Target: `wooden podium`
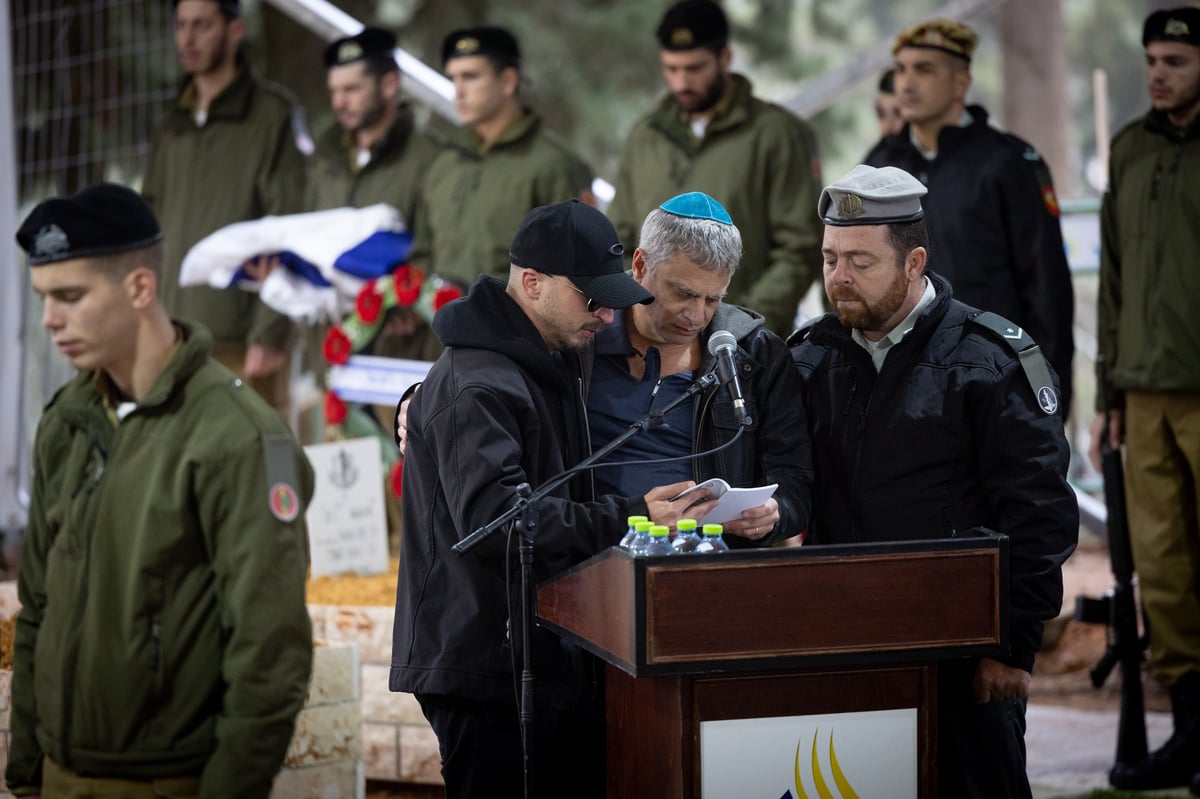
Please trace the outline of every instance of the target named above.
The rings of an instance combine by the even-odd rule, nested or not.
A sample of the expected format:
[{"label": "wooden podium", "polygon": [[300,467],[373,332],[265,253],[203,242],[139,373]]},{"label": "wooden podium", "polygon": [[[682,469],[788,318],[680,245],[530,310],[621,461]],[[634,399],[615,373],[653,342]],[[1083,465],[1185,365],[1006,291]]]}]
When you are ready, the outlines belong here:
[{"label": "wooden podium", "polygon": [[701,794],[700,724],[709,721],[917,708],[917,795],[936,797],[936,661],[949,658],[1002,652],[1007,630],[1007,539],[1001,535],[903,543],[740,550],[720,554],[634,558],[618,548],[606,550],[538,589],[538,621],[606,661],[608,797],[658,796],[699,798]]}]

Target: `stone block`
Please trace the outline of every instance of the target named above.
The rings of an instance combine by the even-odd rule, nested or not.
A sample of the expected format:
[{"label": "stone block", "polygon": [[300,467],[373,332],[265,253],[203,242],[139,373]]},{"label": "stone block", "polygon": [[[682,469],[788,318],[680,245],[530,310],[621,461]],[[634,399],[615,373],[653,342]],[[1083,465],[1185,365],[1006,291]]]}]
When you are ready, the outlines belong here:
[{"label": "stone block", "polygon": [[323,763],[306,767],[285,769],[276,776],[269,799],[363,799],[365,792],[365,780],[360,763],[352,760],[343,760]]},{"label": "stone block", "polygon": [[0,731],[6,731],[10,730],[11,714],[11,692],[12,670],[0,670]]},{"label": "stone block", "polygon": [[12,581],[0,581],[0,618],[6,619],[16,615],[20,609],[21,604],[18,598],[16,580]]},{"label": "stone block", "polygon": [[428,725],[415,698],[411,694],[391,692],[388,688],[388,666],[365,664],[362,667],[362,702],[363,718],[368,721]]},{"label": "stone block", "polygon": [[352,641],[358,643],[360,658],[365,663],[390,665],[394,612],[394,608],[379,606],[329,606],[326,611],[325,632],[326,639],[332,641]]},{"label": "stone block", "polygon": [[303,708],[297,716],[294,735],[288,748],[284,763],[285,768],[342,760],[358,760],[361,755],[361,718],[359,706],[354,701]]},{"label": "stone block", "polygon": [[329,644],[319,641],[314,648],[312,674],[305,703],[311,706],[339,702],[356,702],[360,697],[360,672],[356,645],[343,643]]},{"label": "stone block", "polygon": [[399,725],[388,723],[374,723],[365,720],[362,726],[362,759],[365,776],[370,779],[396,781],[400,779],[399,764]]},{"label": "stone block", "polygon": [[328,641],[329,640],[326,634],[326,623],[328,606],[322,605],[314,605],[310,604],[306,606],[311,620],[314,640]]},{"label": "stone block", "polygon": [[400,728],[400,756],[399,769],[401,782],[440,785],[444,783],[441,773],[441,759],[439,746],[436,736],[430,727],[426,726],[405,726]]}]

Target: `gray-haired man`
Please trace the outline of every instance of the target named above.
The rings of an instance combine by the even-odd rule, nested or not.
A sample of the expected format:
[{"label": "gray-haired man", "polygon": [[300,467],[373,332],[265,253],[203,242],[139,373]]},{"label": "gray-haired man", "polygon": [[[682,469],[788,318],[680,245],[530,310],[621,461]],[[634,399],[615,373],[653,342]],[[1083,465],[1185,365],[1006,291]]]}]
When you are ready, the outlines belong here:
[{"label": "gray-haired man", "polygon": [[723,206],[707,194],[693,192],[675,196],[646,215],[632,262],[632,277],[655,297],[655,302],[615,312],[614,322],[597,334],[587,414],[594,449],[608,442],[653,409],[662,408],[685,392],[695,379],[717,367],[708,345],[715,332],[727,330],[736,346],[733,358],[749,424],[736,444],[711,455],[687,460],[689,454],[711,450],[733,438],[739,425],[731,391],[718,385],[668,413],[663,424],[637,437],[611,458],[623,461],[680,457],[676,462],[597,469],[596,478],[600,492],[639,497],[648,485],[721,477],[735,487],[778,483],[774,497],[725,525],[725,531],[744,540],[729,539],[734,548],[746,540],[772,542],[804,532],[812,504],[812,467],[803,405],[796,401],[800,388],[784,342],[767,328],[763,315],[722,301],[742,255],[741,235]]}]

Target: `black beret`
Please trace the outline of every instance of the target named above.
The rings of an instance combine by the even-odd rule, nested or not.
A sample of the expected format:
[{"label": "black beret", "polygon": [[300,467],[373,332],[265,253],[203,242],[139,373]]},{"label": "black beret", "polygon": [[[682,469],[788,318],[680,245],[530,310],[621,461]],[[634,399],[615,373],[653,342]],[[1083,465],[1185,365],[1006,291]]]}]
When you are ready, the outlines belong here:
[{"label": "black beret", "polygon": [[161,240],[162,233],[150,207],[140,195],[125,186],[111,183],[103,183],[86,188],[69,197],[48,199],[36,206],[21,225],[16,236],[18,243],[29,255],[29,265],[36,266],[79,258],[111,255],[145,248]]},{"label": "black beret", "polygon": [[[224,14],[230,17],[235,18],[240,17],[240,5],[239,0],[214,0]],[[180,0],[173,0],[172,6],[173,10],[178,6]]]},{"label": "black beret", "polygon": [[518,67],[520,63],[520,53],[517,41],[511,33],[503,28],[490,26],[455,30],[443,40],[442,55],[443,64],[456,57],[480,55],[496,59],[510,66]]},{"label": "black beret", "polygon": [[1181,7],[1173,9],[1156,11],[1148,16],[1145,22],[1142,40],[1143,47],[1153,41],[1173,41],[1200,46],[1200,8],[1192,7]]},{"label": "black beret", "polygon": [[721,48],[727,44],[729,31],[727,19],[721,7],[710,0],[681,0],[666,12],[657,30],[657,37],[663,50],[682,51],[700,48]]},{"label": "black beret", "polygon": [[377,28],[367,27],[355,36],[341,38],[328,45],[324,51],[324,62],[326,67],[340,66],[372,58],[394,58],[393,53],[397,46],[397,38],[392,32]]}]

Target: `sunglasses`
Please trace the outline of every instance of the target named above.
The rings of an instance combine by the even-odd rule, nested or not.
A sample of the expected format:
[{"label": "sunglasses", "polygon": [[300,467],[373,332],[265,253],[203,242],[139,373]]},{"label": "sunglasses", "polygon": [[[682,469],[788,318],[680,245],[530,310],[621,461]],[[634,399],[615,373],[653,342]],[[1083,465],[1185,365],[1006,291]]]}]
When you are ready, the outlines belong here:
[{"label": "sunglasses", "polygon": [[[575,291],[585,297],[587,301],[586,309],[588,313],[594,313],[605,306],[594,299],[588,297],[586,293],[580,289],[571,281],[567,278],[566,284]],[[558,276],[545,273],[540,273],[550,279],[556,279]]]}]

